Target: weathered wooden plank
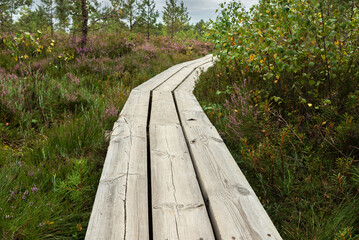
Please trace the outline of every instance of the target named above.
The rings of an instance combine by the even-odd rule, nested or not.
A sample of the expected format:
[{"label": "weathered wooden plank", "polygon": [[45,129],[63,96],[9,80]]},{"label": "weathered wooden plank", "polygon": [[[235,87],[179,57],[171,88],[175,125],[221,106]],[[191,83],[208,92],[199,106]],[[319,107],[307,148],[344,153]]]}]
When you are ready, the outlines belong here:
[{"label": "weathered wooden plank", "polygon": [[[191,92],[196,78],[195,71],[175,92],[176,100],[184,130],[190,147],[188,150],[177,114],[171,91],[196,67],[209,60],[211,56],[174,66],[133,90],[114,127],[109,148],[85,239],[149,239],[147,171],[147,143],[146,128],[149,105],[150,91],[155,89],[153,96],[150,130],[153,231],[153,239],[214,239],[212,225],[218,239],[281,239],[274,226],[216,130],[212,125]],[[201,190],[206,201],[211,220],[205,208]],[[208,63],[202,66],[206,69],[212,64]],[[196,169],[197,177],[202,189],[199,187],[194,169]],[[193,158],[193,164],[190,160],[189,149]]]},{"label": "weathered wooden plank", "polygon": [[193,163],[195,167],[197,176],[210,216],[217,239],[282,239],[248,182],[236,163],[217,131],[205,115],[196,99],[191,92],[189,83],[186,87],[180,87],[174,92],[183,128],[189,145]]},{"label": "weathered wooden plank", "polygon": [[195,62],[183,68],[177,73],[174,76],[167,80],[165,84],[163,84],[156,89],[156,91],[171,91],[175,89],[182,81],[193,74],[192,72],[196,69],[210,61],[211,61],[211,56],[207,56],[207,57],[202,58]]},{"label": "weathered wooden plank", "polygon": [[86,235],[86,239],[149,239],[148,200],[147,153],[147,139],[146,126],[150,96],[150,92],[132,91],[125,105],[120,114],[119,119],[115,122],[111,136],[111,139],[104,165]]},{"label": "weathered wooden plank", "polygon": [[[140,91],[132,90],[120,114],[119,115],[119,119],[121,118],[125,118],[128,122],[141,124],[145,124],[147,122],[148,110],[150,96],[150,92],[148,91]],[[114,125],[114,132],[118,124],[117,120]]]},{"label": "weathered wooden plank", "polygon": [[185,67],[203,61],[203,59],[209,59],[213,56],[212,55],[208,55],[202,58],[198,59],[197,59],[179,64],[173,66],[157,75],[144,83],[135,88],[134,90],[147,91],[155,90],[154,89],[180,70]]},{"label": "weathered wooden plank", "polygon": [[86,239],[149,239],[148,216],[147,173],[146,129],[146,125],[132,125],[126,122],[125,118],[121,118],[119,126],[112,137],[106,158],[95,200],[91,216],[86,235]]},{"label": "weathered wooden plank", "polygon": [[207,59],[202,59],[182,69],[155,90],[152,96],[152,107],[150,123],[150,141],[151,163],[152,201],[153,227],[153,235],[154,239],[214,239],[213,231],[198,183],[178,117],[171,90],[175,88],[196,67],[202,64]]},{"label": "weathered wooden plank", "polygon": [[180,124],[179,121],[177,113],[173,99],[172,93],[168,91],[164,92],[156,91],[153,92],[152,101],[152,109],[151,114],[150,125],[158,124]]},{"label": "weathered wooden plank", "polygon": [[199,75],[203,72],[206,72],[209,68],[213,66],[213,61],[211,61],[199,67],[198,68],[197,70],[190,75],[186,81],[182,84],[178,86],[178,91],[183,91],[192,92],[195,86],[196,80],[197,80]]},{"label": "weathered wooden plank", "polygon": [[195,174],[185,141],[181,127],[175,124],[169,124],[165,125],[150,125],[151,157],[151,163],[153,227],[153,235],[154,239],[214,239],[213,231],[211,225]]},{"label": "weathered wooden plank", "polygon": [[242,172],[240,170],[217,131],[214,127],[206,126],[189,126],[184,123],[184,130],[190,143],[190,148],[197,174],[205,200],[208,204],[208,210],[218,239],[281,239],[275,227],[268,216]]}]

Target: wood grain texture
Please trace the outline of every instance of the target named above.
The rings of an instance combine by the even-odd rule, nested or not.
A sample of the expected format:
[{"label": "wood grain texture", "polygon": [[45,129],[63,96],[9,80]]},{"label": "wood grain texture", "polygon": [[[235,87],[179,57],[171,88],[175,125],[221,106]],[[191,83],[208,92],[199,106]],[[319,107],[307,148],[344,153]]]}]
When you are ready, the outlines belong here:
[{"label": "wood grain texture", "polygon": [[172,67],[133,90],[120,114],[119,119],[115,122],[111,136],[111,139],[96,196],[85,239],[149,239],[149,233],[148,204],[147,147],[147,137],[146,128],[150,95],[150,91],[165,82],[171,76],[180,70],[184,67],[201,60],[195,60],[190,62],[186,62]]},{"label": "wood grain texture", "polygon": [[183,127],[189,146],[196,172],[212,223],[217,239],[249,239],[253,240],[262,239],[282,239],[245,177],[241,171],[215,128],[206,116],[192,92],[193,78],[188,78],[189,83],[184,82],[174,93]]},{"label": "wood grain texture", "polygon": [[204,59],[208,60],[212,58],[211,54],[201,58],[186,62],[173,66],[157,75],[144,83],[135,88],[134,90],[145,91],[149,91],[153,90],[158,86],[162,84],[169,78],[183,68],[189,66],[198,62],[202,62]]},{"label": "wood grain texture", "polygon": [[146,125],[130,125],[125,119],[121,118],[119,126],[116,131],[118,133],[112,137],[102,173],[85,239],[149,239],[148,218],[147,171],[146,130]]},{"label": "wood grain texture", "polygon": [[[131,93],[117,121],[115,122],[94,205],[85,239],[149,239],[148,190],[147,122],[150,96],[152,91],[152,109],[149,129],[151,166],[153,239],[214,239],[214,235],[219,239],[281,239],[279,234],[215,128],[208,119],[192,92],[199,70],[191,72],[201,65],[205,72],[213,63],[205,63],[213,57],[209,55],[203,58],[180,64],[170,68],[134,89]],[[175,88],[174,94],[181,121],[179,119],[172,92]]]},{"label": "wood grain texture", "polygon": [[159,91],[155,91],[153,92],[152,103],[152,110],[151,114],[150,125],[152,125],[157,124],[155,125],[164,124],[175,124],[180,125],[177,113],[173,99],[172,93],[168,91],[163,92]]},{"label": "wood grain texture", "polygon": [[208,56],[203,58],[199,59],[188,65],[187,65],[180,70],[174,75],[168,79],[165,83],[156,88],[155,91],[171,91],[173,90],[187,78],[191,76],[197,72],[198,71],[194,71],[194,70],[207,63],[211,60],[211,56]]},{"label": "wood grain texture", "polygon": [[[201,73],[204,72],[206,72],[209,68],[213,66],[213,61],[209,61],[211,62],[208,62],[203,65],[199,67],[189,76],[187,80],[180,85],[178,87],[178,91],[183,91],[190,92],[194,89],[196,81]],[[209,58],[209,60],[213,59],[211,58]]]},{"label": "wood grain texture", "polygon": [[201,61],[197,61],[179,71],[160,86],[153,91],[151,118],[150,121],[150,138],[152,193],[153,239],[214,239],[214,234],[199,186],[178,117],[171,90],[175,88],[198,66],[202,65],[208,59],[202,59]]},{"label": "wood grain texture", "polygon": [[237,165],[217,131],[213,126],[188,126],[188,124],[184,124],[184,130],[190,143],[190,149],[197,174],[208,209],[217,238],[222,239],[281,239],[275,227],[268,216],[245,177]]},{"label": "wood grain texture", "polygon": [[152,187],[153,235],[153,239],[214,239],[213,231],[211,225],[205,205],[199,187],[181,127],[175,124],[169,124],[165,125],[150,125],[151,152],[151,165]]},{"label": "wood grain texture", "polygon": [[102,239],[149,239],[148,203],[147,150],[146,127],[150,92],[132,91],[121,113],[119,118],[114,125],[109,146],[95,200],[88,227],[85,239],[97,240]]}]

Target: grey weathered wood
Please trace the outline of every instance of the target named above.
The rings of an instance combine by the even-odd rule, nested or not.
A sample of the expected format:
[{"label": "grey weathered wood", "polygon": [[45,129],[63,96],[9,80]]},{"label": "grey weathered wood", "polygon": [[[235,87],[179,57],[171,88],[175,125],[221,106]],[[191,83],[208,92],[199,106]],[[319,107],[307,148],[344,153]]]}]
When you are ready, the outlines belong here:
[{"label": "grey weathered wood", "polygon": [[111,140],[103,169],[86,235],[86,239],[149,239],[148,209],[147,166],[147,148],[146,129],[150,92],[152,90],[164,82],[171,76],[183,68],[194,63],[202,60],[194,60],[194,61],[183,63],[170,68],[133,90],[130,95],[114,126],[111,136]]},{"label": "grey weathered wood", "polygon": [[[199,75],[203,72],[206,72],[208,69],[209,68],[213,66],[213,61],[210,61],[199,67],[189,76],[187,80],[182,83],[182,84],[178,86],[178,91],[185,91],[191,93],[195,86],[196,80],[197,80]],[[212,58],[208,59],[211,60],[211,59]]]},{"label": "grey weathered wood", "polygon": [[178,117],[171,90],[177,87],[180,82],[191,73],[194,68],[203,64],[206,59],[200,60],[184,67],[153,92],[151,117],[150,122],[150,141],[151,163],[152,199],[153,229],[153,239],[214,239],[213,231],[198,183]]},{"label": "grey weathered wood", "polygon": [[180,124],[179,121],[177,113],[173,99],[172,93],[168,91],[162,92],[158,91],[154,91],[153,93],[152,102],[152,109],[151,114],[150,125],[158,124]]},{"label": "grey weathered wood", "polygon": [[151,152],[152,206],[153,222],[153,239],[214,239],[213,231],[211,225],[195,174],[191,160],[180,125],[174,124],[168,124],[164,125],[150,125]]},{"label": "grey weathered wood", "polygon": [[181,70],[183,68],[204,60],[205,59],[209,59],[213,56],[211,55],[210,55],[205,56],[205,57],[191,61],[186,62],[173,66],[159,74],[142,84],[135,88],[134,90],[146,91],[150,91],[155,89],[156,87],[160,85],[174,74]]},{"label": "grey weathered wood", "polygon": [[219,239],[282,239],[245,177],[241,171],[215,128],[210,122],[200,106],[198,102],[191,92],[190,86],[193,86],[193,79],[189,78],[190,83],[183,82],[184,86],[179,86],[175,92],[175,96],[181,120],[186,137],[189,142],[190,150],[200,186],[209,212],[216,236]]},{"label": "grey weathered wood", "polygon": [[150,93],[146,92],[132,91],[121,113],[119,118],[114,125],[108,150],[96,196],[86,235],[86,239],[148,239],[149,235],[147,171],[147,151],[146,126]]},{"label": "grey weathered wood", "polygon": [[108,151],[97,192],[86,236],[86,239],[92,239],[96,240],[101,239],[149,239],[148,221],[147,168],[146,133],[146,125],[130,125],[124,118],[120,118],[120,123],[116,130],[116,135],[112,135],[112,139]]},{"label": "grey weathered wood", "polygon": [[[213,63],[207,63],[212,57],[210,55],[203,58],[171,67],[133,90],[113,128],[111,139],[88,228],[85,239],[149,239],[148,199],[147,150],[147,122],[150,96],[152,91],[152,109],[150,123],[150,144],[152,195],[153,239],[214,239],[214,233],[218,239],[282,239],[278,233],[242,172],[238,167],[217,131],[206,116],[192,92],[200,68],[207,70]],[[173,89],[181,121],[179,120],[172,94]]]},{"label": "grey weathered wood", "polygon": [[172,77],[168,79],[165,83],[156,88],[156,91],[171,91],[173,90],[182,82],[188,77],[192,76],[194,70],[199,67],[211,61],[212,57],[210,56],[206,56],[206,57],[199,59],[184,67],[179,71]]}]

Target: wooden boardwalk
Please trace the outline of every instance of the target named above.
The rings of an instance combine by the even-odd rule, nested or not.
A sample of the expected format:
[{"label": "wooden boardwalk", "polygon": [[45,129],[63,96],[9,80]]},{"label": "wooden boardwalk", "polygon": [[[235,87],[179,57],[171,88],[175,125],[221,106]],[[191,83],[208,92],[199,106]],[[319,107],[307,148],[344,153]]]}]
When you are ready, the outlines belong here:
[{"label": "wooden boardwalk", "polygon": [[282,239],[277,231],[245,177],[237,165],[217,131],[204,113],[192,92],[197,77],[200,71],[204,71],[213,65],[212,55],[200,59],[180,64],[172,67],[137,87],[132,91],[113,129],[110,143],[86,235],[87,240],[112,239],[157,239],[161,240],[170,239],[194,240],[205,239]]}]

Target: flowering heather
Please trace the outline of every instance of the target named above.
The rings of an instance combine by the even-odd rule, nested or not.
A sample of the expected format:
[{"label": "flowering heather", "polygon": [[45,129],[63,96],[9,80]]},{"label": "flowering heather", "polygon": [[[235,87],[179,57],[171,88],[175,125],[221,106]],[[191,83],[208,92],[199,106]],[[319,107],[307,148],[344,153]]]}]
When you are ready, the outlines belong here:
[{"label": "flowering heather", "polygon": [[[224,108],[229,112],[226,118],[228,122],[227,126],[231,135],[235,135],[243,138],[243,127],[244,119],[253,118],[255,119],[257,115],[255,111],[253,111],[252,107],[249,102],[249,95],[242,90],[235,84],[233,86],[234,92],[230,96],[230,100],[225,100]],[[245,82],[243,86],[245,88]]]},{"label": "flowering heather", "polygon": [[6,90],[4,78],[0,75],[0,97],[2,97],[7,94],[7,91]]},{"label": "flowering heather", "polygon": [[31,189],[32,193],[34,194],[39,191],[39,190],[35,184],[34,184],[32,188]]},{"label": "flowering heather", "polygon": [[105,118],[113,117],[117,117],[118,115],[118,109],[114,106],[113,105],[111,102],[107,107],[106,111],[105,112]]},{"label": "flowering heather", "polygon": [[78,100],[79,94],[79,93],[75,91],[75,92],[65,94],[65,98],[70,102],[76,102]]},{"label": "flowering heather", "polygon": [[67,73],[66,75],[67,79],[69,79],[72,83],[79,84],[80,82],[79,78],[78,78],[71,73]]},{"label": "flowering heather", "polygon": [[154,46],[148,42],[146,42],[146,43],[135,48],[135,52],[139,50],[142,50],[148,54],[149,58],[153,58],[156,57],[157,53],[157,51],[158,49]]},{"label": "flowering heather", "polygon": [[15,198],[16,197],[16,193],[14,191],[10,190],[10,193],[11,197]]},{"label": "flowering heather", "polygon": [[125,32],[89,34],[88,43],[83,49],[78,47],[80,38],[63,33],[55,32],[54,36],[39,33],[29,34],[24,32],[12,37],[18,38],[16,44],[9,46],[0,39],[0,164],[4,171],[0,172],[0,177],[5,183],[0,192],[0,207],[1,231],[4,239],[23,238],[35,239],[39,236],[62,239],[73,238],[84,239],[86,228],[77,230],[67,226],[86,226],[95,195],[95,190],[101,173],[100,168],[104,159],[104,152],[107,147],[103,132],[112,130],[113,124],[132,89],[150,78],[175,64],[198,57],[195,50],[188,54],[188,43],[179,42],[171,44],[172,39],[159,37],[154,37],[147,42],[141,34]]},{"label": "flowering heather", "polygon": [[30,191],[26,190],[23,195],[22,198],[24,201],[26,198],[26,196],[30,193],[28,192]]}]

